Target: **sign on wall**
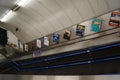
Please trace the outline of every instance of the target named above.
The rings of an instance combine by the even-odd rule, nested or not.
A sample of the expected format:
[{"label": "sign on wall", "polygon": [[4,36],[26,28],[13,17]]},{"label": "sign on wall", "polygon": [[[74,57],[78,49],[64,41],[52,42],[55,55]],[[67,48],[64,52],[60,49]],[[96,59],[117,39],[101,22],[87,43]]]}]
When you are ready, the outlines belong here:
[{"label": "sign on wall", "polygon": [[63,37],[64,39],[69,40],[70,40],[71,35],[71,31],[67,30],[65,30]]},{"label": "sign on wall", "polygon": [[111,15],[109,23],[109,26],[118,27],[120,26],[120,12],[112,12]]},{"label": "sign on wall", "polygon": [[103,20],[97,19],[96,18],[92,20],[91,31],[98,32],[100,32],[101,31],[102,21]]},{"label": "sign on wall", "polygon": [[38,48],[41,48],[41,40],[37,40],[36,45]]},{"label": "sign on wall", "polygon": [[59,34],[53,34],[53,42],[57,42],[58,44],[59,40]]},{"label": "sign on wall", "polygon": [[24,44],[24,50],[28,52],[28,45],[26,44]]},{"label": "sign on wall", "polygon": [[85,26],[81,25],[77,25],[76,28],[76,35],[81,36],[85,35],[84,34],[85,28]]},{"label": "sign on wall", "polygon": [[44,44],[45,46],[49,46],[49,38],[48,37],[44,37]]}]

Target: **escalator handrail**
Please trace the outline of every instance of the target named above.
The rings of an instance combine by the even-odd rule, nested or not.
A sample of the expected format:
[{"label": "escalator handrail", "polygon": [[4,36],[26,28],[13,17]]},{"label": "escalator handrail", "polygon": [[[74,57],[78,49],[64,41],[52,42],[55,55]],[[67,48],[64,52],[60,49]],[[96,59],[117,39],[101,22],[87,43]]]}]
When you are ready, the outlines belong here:
[{"label": "escalator handrail", "polygon": [[113,57],[105,58],[92,60],[91,61],[89,60],[87,61],[77,62],[65,64],[53,65],[54,66],[41,67],[30,68],[21,70],[22,71],[26,71],[24,72],[28,71],[32,71],[41,70],[52,69],[66,67],[75,66],[80,65],[91,64],[96,63],[105,62],[113,60],[120,60],[120,56],[117,56]]}]

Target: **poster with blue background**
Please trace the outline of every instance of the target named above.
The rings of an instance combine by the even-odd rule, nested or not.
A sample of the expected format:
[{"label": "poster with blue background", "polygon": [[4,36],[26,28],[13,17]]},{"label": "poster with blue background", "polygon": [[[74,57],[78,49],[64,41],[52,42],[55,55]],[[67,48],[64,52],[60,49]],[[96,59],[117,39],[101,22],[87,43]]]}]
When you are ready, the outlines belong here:
[{"label": "poster with blue background", "polygon": [[91,29],[91,31],[98,32],[100,32],[101,31],[102,21],[103,20],[97,19],[96,18],[92,20]]},{"label": "poster with blue background", "polygon": [[53,34],[53,42],[57,42],[58,44],[59,40],[59,34]]}]

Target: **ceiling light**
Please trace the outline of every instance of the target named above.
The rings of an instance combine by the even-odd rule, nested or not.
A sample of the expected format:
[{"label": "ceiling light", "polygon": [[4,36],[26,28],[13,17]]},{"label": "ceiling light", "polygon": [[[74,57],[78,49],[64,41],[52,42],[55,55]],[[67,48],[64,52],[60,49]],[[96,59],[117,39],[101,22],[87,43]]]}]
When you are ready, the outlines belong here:
[{"label": "ceiling light", "polygon": [[31,1],[29,0],[21,0],[17,3],[18,4],[12,7],[14,8],[10,8],[12,9],[0,20],[1,22],[5,22],[12,14],[13,12],[18,10],[20,7],[20,6],[24,6],[29,2]]},{"label": "ceiling light", "polygon": [[16,11],[20,9],[20,6],[16,5],[15,5],[10,9],[15,12]]},{"label": "ceiling light", "polygon": [[30,1],[28,0],[20,0],[17,4],[17,5],[22,6],[23,6],[28,2]]},{"label": "ceiling light", "polygon": [[13,12],[11,9],[1,20],[3,22],[5,22],[7,19]]}]

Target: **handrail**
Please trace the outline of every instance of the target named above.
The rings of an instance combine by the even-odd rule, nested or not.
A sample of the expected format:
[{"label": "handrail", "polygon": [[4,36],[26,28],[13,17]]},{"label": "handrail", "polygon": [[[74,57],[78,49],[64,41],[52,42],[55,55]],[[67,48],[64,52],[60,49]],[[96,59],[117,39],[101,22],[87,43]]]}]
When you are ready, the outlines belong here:
[{"label": "handrail", "polygon": [[63,64],[56,65],[44,67],[39,67],[33,68],[25,69],[21,70],[25,72],[28,71],[34,71],[39,70],[52,69],[66,67],[74,66],[81,65],[90,64],[94,63],[107,62],[105,61],[118,60],[119,59],[120,61],[120,56],[114,56],[116,57],[105,58],[92,60],[90,61],[91,60],[86,61],[78,62],[71,63]]}]

